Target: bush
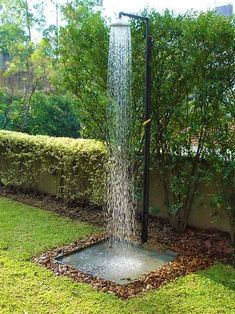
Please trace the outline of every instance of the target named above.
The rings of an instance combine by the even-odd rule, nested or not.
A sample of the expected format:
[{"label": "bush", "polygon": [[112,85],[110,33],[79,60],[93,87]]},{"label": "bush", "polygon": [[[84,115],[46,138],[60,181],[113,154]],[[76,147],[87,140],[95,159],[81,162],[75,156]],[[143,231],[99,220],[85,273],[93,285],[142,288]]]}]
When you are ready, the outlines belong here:
[{"label": "bush", "polygon": [[34,95],[32,102],[32,108],[29,117],[28,125],[26,130],[29,134],[34,135],[38,134],[59,137],[67,137],[78,138],[80,134],[79,135],[80,126],[75,102],[67,95],[52,95],[54,94],[47,95],[39,92]]},{"label": "bush", "polygon": [[0,131],[0,181],[7,186],[14,186],[38,190],[39,183],[46,184],[46,180],[48,180],[48,176],[53,176],[59,180],[58,188],[56,194],[57,197],[61,197],[66,200],[75,200],[82,203],[91,203],[97,205],[103,204],[104,186],[104,165],[106,157],[106,151],[105,146],[101,142],[94,140],[60,138],[56,138],[45,136],[32,136],[22,133],[7,131]]},{"label": "bush", "polygon": [[31,99],[30,110],[25,117],[23,106],[23,102],[21,96],[11,96],[9,92],[2,90],[4,91],[0,91],[0,129],[5,129],[20,132],[25,132],[32,135],[38,135],[36,134],[60,137],[67,137],[78,138],[80,135],[80,124],[78,114],[76,107],[76,103],[68,94],[62,95],[52,93],[48,95],[42,92],[36,92]]},{"label": "bush", "polygon": [[[156,173],[160,178],[164,188],[164,196],[170,222],[179,233],[185,229],[191,212],[195,196],[199,191],[199,185],[211,175],[209,167],[201,166],[206,163],[210,164],[211,156],[217,154],[219,147],[234,135],[228,130],[232,130],[234,123],[234,51],[235,29],[230,19],[216,15],[212,12],[202,13],[198,15],[191,13],[181,16],[175,16],[166,11],[162,16],[154,11],[149,13],[152,36],[152,123],[151,135],[152,159],[157,165]],[[137,72],[139,66],[139,62],[135,71],[133,94],[136,104],[144,91],[140,89],[141,95],[136,88],[141,80],[141,71]],[[140,26],[138,20],[134,25],[133,37],[135,38]],[[135,56],[134,60],[138,60],[138,49],[133,46]],[[230,151],[234,151],[234,144],[230,143]],[[219,154],[224,155],[221,149]],[[214,171],[213,177],[217,176]]]}]

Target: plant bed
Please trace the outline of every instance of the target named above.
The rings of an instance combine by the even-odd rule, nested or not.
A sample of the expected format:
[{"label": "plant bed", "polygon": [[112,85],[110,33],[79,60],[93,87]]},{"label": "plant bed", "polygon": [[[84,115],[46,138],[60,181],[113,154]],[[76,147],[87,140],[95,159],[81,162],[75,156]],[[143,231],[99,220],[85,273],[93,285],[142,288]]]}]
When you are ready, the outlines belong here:
[{"label": "plant bed", "polygon": [[172,261],[154,271],[144,275],[133,282],[125,285],[121,285],[83,272],[71,266],[59,263],[55,258],[62,255],[66,255],[70,253],[93,245],[100,241],[104,240],[107,236],[103,233],[89,238],[85,240],[79,240],[68,245],[51,250],[39,256],[32,258],[35,262],[52,270],[58,276],[67,276],[76,281],[90,283],[96,289],[105,292],[113,293],[119,297],[124,299],[132,297],[142,292],[162,287],[165,284],[174,280],[179,277],[208,267],[216,262],[228,262],[231,258],[231,249],[227,235],[218,232],[208,233],[204,232],[200,233],[190,228],[182,235],[180,235],[172,240],[174,236],[166,226],[160,229],[160,224],[154,224],[159,227],[156,231],[158,238],[151,237],[148,243],[157,248],[178,252],[176,258]]},{"label": "plant bed", "polygon": [[65,202],[65,201],[54,196],[49,195],[31,191],[27,191],[27,194],[24,189],[9,187],[0,186],[0,196],[7,197],[26,204],[51,211],[56,213],[62,216],[65,216],[74,219],[78,219],[84,222],[91,222],[95,225],[100,227],[104,225],[104,216],[102,211],[99,207],[88,204],[84,205],[77,202],[71,203]]}]

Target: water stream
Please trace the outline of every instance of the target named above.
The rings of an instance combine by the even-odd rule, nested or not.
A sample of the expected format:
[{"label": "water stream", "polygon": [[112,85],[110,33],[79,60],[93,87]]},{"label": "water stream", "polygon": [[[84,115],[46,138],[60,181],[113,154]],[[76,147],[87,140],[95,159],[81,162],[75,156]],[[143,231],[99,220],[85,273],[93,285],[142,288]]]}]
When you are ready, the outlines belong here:
[{"label": "water stream", "polygon": [[108,221],[107,228],[113,242],[118,241],[130,242],[131,238],[135,233],[135,211],[136,207],[134,195],[134,185],[133,172],[131,158],[131,148],[130,141],[131,125],[130,121],[131,117],[130,94],[131,86],[131,38],[130,25],[120,23],[111,27],[109,51],[108,78],[108,82],[110,101],[108,108],[108,125],[107,140],[109,148],[109,156],[107,186],[107,209]]}]

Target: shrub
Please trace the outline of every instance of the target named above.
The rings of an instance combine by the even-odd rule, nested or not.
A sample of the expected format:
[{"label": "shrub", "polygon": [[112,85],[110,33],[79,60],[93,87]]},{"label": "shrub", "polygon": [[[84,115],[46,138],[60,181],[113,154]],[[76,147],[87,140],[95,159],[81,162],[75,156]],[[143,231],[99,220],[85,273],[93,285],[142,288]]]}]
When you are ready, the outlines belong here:
[{"label": "shrub", "polygon": [[104,144],[98,141],[81,139],[78,140],[66,138],[56,138],[45,136],[32,136],[22,133],[7,131],[0,131],[0,181],[7,186],[14,186],[33,189],[37,191],[39,182],[48,179],[48,176],[56,176],[59,181],[59,185],[55,196],[68,200],[75,200],[84,203],[92,203],[100,206],[103,202],[104,180],[104,165],[106,157],[106,150]]}]

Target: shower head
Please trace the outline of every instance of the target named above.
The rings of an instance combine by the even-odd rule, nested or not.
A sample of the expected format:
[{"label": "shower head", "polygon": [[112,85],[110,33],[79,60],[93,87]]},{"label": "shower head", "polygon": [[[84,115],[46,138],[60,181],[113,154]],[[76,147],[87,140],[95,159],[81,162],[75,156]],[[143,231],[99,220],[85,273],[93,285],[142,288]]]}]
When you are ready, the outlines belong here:
[{"label": "shower head", "polygon": [[130,25],[130,24],[127,20],[120,18],[117,19],[109,25],[112,27],[129,27]]}]

